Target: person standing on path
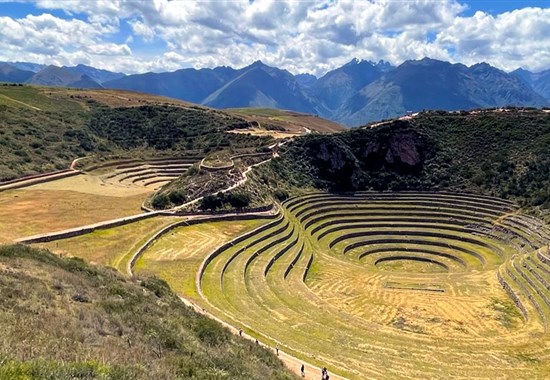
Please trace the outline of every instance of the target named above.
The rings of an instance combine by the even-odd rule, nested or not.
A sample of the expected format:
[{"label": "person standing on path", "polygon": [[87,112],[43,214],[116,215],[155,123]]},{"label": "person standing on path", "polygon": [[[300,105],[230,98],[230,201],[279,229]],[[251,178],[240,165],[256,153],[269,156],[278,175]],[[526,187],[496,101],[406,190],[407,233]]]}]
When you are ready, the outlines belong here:
[{"label": "person standing on path", "polygon": [[275,349],[276,351],[276,355],[279,356],[279,345],[277,344]]},{"label": "person standing on path", "polygon": [[301,374],[302,378],[305,378],[305,368],[304,364],[301,364]]}]

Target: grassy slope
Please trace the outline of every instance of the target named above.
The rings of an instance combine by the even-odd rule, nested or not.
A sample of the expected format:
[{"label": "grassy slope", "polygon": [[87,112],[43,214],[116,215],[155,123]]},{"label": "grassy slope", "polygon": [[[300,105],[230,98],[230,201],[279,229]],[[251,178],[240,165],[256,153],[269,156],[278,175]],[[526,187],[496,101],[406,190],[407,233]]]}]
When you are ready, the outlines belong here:
[{"label": "grassy slope", "polygon": [[[356,129],[330,136],[308,136],[298,139],[277,159],[268,165],[258,168],[254,176],[256,180],[250,190],[284,188],[297,191],[307,187],[340,191],[361,190],[449,189],[495,195],[518,200],[525,206],[535,208],[547,214],[550,206],[550,114],[537,111],[525,112],[514,111],[504,113],[495,112],[476,114],[454,114],[442,112],[433,112],[421,114],[411,122],[395,122],[373,128]],[[407,165],[400,161],[388,146],[393,138],[396,142],[397,152],[401,149],[404,157],[413,150],[418,151],[419,161],[417,165]]]},{"label": "grassy slope", "polygon": [[219,111],[172,102],[168,99],[135,93],[92,90],[88,91],[29,86],[0,86],[0,153],[3,159],[0,165],[0,181],[37,173],[66,168],[73,158],[95,154],[119,154],[144,156],[158,153],[173,155],[188,152],[204,154],[211,151],[224,150],[254,149],[267,144],[271,138],[230,133],[225,131],[247,122],[243,119]]},{"label": "grassy slope", "polygon": [[110,270],[90,266],[78,259],[61,259],[45,250],[36,250],[21,246],[0,246],[0,321],[2,332],[0,343],[0,379],[71,379],[75,378],[134,379],[214,378],[219,379],[293,379],[274,355],[250,342],[235,337],[215,322],[195,313],[181,303],[164,282],[151,278],[139,281],[129,280]]}]

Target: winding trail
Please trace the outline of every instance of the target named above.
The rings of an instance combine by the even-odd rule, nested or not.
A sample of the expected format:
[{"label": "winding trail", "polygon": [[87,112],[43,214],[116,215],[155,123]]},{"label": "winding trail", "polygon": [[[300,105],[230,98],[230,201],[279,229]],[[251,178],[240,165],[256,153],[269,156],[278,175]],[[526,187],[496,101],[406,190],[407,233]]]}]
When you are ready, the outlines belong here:
[{"label": "winding trail", "polygon": [[[85,234],[98,230],[111,228],[139,221],[145,219],[158,216],[176,216],[181,210],[202,200],[204,196],[200,197],[168,210],[156,210],[149,208],[143,204],[141,208],[145,211],[144,213],[103,221],[88,225],[81,226],[64,230],[41,234],[20,238],[14,242],[28,244],[53,241]],[[76,164],[81,160],[88,157],[82,157],[73,160],[69,169],[65,169],[62,173],[47,173],[37,178],[22,178],[9,187],[4,189],[0,184],[0,192],[4,190],[30,186],[39,183],[56,180],[71,175],[83,174],[80,170],[75,169]],[[269,162],[273,157],[250,166],[242,173],[242,179],[222,190],[217,192],[226,193],[244,184],[248,179],[248,174],[253,168]],[[241,216],[247,213],[240,213]],[[197,217],[202,216],[197,213]]]}]

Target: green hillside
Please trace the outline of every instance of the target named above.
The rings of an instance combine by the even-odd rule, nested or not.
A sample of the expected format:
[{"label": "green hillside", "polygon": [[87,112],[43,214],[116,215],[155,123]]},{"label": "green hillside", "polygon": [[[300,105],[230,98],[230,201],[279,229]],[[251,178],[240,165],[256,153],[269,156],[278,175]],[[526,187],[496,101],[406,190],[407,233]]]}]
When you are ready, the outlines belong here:
[{"label": "green hillside", "polygon": [[183,304],[164,282],[155,278],[127,279],[113,270],[90,266],[79,259],[62,259],[44,250],[37,250],[21,246],[1,246],[0,251],[0,324],[2,335],[0,342],[0,379],[260,379],[294,379],[275,355],[251,342],[235,337],[216,322],[194,312]]},{"label": "green hillside", "polygon": [[[238,126],[249,124],[245,120],[225,113],[194,106],[172,104],[164,98],[110,91],[88,91],[43,87],[3,85],[0,89],[0,153],[3,159],[0,165],[0,181],[60,169],[65,169],[74,158],[92,155],[122,154],[143,156],[161,154],[175,154],[192,151],[202,153],[219,150],[252,149],[265,145],[270,141],[269,137],[254,136],[225,132]],[[129,100],[129,106],[121,106],[121,98]]]},{"label": "green hillside", "polygon": [[397,120],[378,125],[354,129],[333,135],[311,135],[297,139],[275,160],[255,171],[256,187],[297,191],[305,187],[333,191],[386,190],[457,190],[491,195],[518,200],[525,206],[541,208],[547,212],[550,208],[550,113],[534,110],[510,110],[506,112],[491,111],[470,113],[425,112],[410,120]]}]

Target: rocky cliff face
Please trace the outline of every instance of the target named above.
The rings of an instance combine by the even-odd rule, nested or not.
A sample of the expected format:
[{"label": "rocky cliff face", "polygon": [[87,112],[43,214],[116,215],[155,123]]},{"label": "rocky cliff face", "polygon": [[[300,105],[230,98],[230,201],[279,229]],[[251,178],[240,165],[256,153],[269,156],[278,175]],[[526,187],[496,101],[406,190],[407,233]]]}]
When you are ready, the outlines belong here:
[{"label": "rocky cliff face", "polygon": [[368,142],[364,149],[362,156],[367,160],[373,159],[378,160],[382,157],[385,164],[396,165],[404,164],[413,167],[418,166],[422,161],[420,149],[421,145],[418,135],[413,131],[399,131],[385,136],[379,136],[381,138]]},{"label": "rocky cliff face", "polygon": [[423,151],[425,143],[419,133],[411,126],[407,122],[397,121],[390,124],[383,126],[378,130],[370,130],[361,140],[365,140],[363,146],[360,146],[360,151],[358,155],[363,167],[370,169],[379,169],[383,167],[390,167],[394,169],[408,170],[417,169],[422,166],[423,160]]},{"label": "rocky cliff face", "polygon": [[426,156],[426,149],[429,145],[418,131],[406,121],[396,121],[386,125],[371,129],[357,129],[345,135],[321,136],[312,136],[301,141],[299,149],[303,153],[303,164],[311,167],[317,178],[333,190],[358,190],[379,179],[381,184],[386,182],[387,173],[404,174],[421,172]]}]

